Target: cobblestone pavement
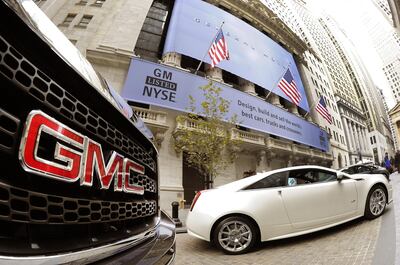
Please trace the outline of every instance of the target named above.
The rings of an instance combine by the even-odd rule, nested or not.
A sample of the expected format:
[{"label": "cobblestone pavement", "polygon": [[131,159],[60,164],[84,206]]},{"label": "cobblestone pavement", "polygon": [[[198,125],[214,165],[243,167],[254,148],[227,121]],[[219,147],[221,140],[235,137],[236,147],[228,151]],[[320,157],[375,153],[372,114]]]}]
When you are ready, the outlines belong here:
[{"label": "cobblestone pavement", "polygon": [[[379,236],[382,219],[386,217],[385,215],[372,221],[368,221],[361,218],[345,224],[329,229],[315,233],[294,238],[262,243],[256,250],[243,255],[233,256],[226,255],[215,247],[204,241],[191,237],[187,233],[177,235],[177,255],[175,261],[177,265],[184,264],[217,264],[227,264],[231,265],[240,264],[270,264],[279,265],[294,264],[298,265],[303,264],[344,264],[372,264],[375,254],[376,243]],[[394,194],[395,203],[388,207],[389,212],[395,210],[395,222],[392,224],[400,224],[400,183],[400,174],[391,175]],[[396,231],[396,265],[400,265],[400,230],[393,227],[392,231]]]},{"label": "cobblestone pavement", "polygon": [[252,252],[243,255],[233,256],[225,255],[207,242],[190,237],[187,233],[177,235],[177,249],[176,264],[238,264],[270,264],[279,265],[294,264],[298,265],[303,264],[371,264],[374,255],[375,243],[379,233],[381,219],[379,218],[372,221],[358,220],[327,230],[295,238],[262,243],[259,248]]}]

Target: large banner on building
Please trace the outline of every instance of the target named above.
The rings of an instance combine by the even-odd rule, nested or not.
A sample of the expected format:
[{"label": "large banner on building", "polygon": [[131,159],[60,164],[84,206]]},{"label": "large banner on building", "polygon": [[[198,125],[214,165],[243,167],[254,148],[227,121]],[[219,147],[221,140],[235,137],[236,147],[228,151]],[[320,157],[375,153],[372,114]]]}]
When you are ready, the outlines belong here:
[{"label": "large banner on building", "polygon": [[[199,76],[171,67],[134,58],[131,62],[126,82],[122,91],[122,96],[129,101],[133,101],[153,105],[185,112],[187,112],[190,105],[189,95],[196,99],[196,109],[201,110],[200,104],[204,99],[203,93],[198,87],[208,84],[209,80]],[[317,126],[297,116],[271,104],[263,100],[227,86],[220,83],[214,84],[222,89],[220,96],[230,101],[230,105],[229,112],[226,117],[226,121],[235,114],[238,118],[239,125],[262,132],[278,136],[326,151],[328,151],[328,142],[327,133]]]},{"label": "large banner on building", "polygon": [[207,63],[212,63],[207,53],[211,43],[222,23],[225,22],[222,29],[226,40],[229,52],[229,60],[225,60],[218,64],[218,67],[252,82],[290,101],[289,97],[277,87],[279,82],[289,68],[301,96],[299,106],[308,112],[309,108],[302,82],[299,73],[292,55],[278,44],[264,34],[248,24],[232,15],[212,5],[200,0],[176,0],[173,11],[164,48],[164,53],[171,52],[175,52],[189,56],[198,60],[203,60]]}]

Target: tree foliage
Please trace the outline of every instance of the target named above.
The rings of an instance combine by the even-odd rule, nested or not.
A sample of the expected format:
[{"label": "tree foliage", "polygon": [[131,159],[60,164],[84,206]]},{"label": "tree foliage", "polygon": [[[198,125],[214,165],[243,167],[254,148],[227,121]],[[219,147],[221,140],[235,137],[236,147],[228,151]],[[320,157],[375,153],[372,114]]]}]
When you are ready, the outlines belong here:
[{"label": "tree foliage", "polygon": [[[236,116],[232,117],[227,121],[223,121],[229,111],[230,102],[220,96],[221,88],[217,87],[211,82],[198,88],[202,90],[204,100],[197,105],[196,99],[189,95],[190,105],[189,109],[190,113],[183,115],[177,116],[178,130],[174,135],[175,141],[175,147],[177,151],[182,151],[186,152],[188,165],[197,169],[202,173],[208,183],[212,184],[217,175],[236,159],[239,141],[231,138],[231,129],[235,126],[236,120]],[[213,185],[205,185],[209,188]],[[179,126],[184,124],[186,126]]]}]

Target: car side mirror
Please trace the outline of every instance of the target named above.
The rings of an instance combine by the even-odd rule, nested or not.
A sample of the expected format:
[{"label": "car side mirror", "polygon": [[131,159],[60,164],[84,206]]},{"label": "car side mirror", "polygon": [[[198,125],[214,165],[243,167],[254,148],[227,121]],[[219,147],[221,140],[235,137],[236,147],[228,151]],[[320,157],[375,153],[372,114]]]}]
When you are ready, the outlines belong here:
[{"label": "car side mirror", "polygon": [[344,176],[343,172],[338,172],[337,175],[337,181],[341,182],[343,180]]}]

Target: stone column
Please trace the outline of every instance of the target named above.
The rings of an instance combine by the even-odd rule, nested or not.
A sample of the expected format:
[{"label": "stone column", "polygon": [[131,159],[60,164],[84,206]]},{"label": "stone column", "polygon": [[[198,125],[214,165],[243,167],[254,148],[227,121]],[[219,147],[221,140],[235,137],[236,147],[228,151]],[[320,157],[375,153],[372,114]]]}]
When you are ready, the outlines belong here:
[{"label": "stone column", "polygon": [[351,121],[347,120],[348,127],[349,129],[349,134],[350,138],[352,145],[351,143],[352,148],[351,151],[353,152],[355,151],[357,147],[356,146],[354,135],[353,127]]},{"label": "stone column", "polygon": [[298,109],[296,105],[291,103],[290,105],[291,105],[289,109],[290,112],[298,116],[300,116],[299,111],[298,113]]},{"label": "stone column", "polygon": [[394,128],[395,132],[394,131],[395,135],[395,138],[398,138],[396,139],[392,139],[396,141],[397,140],[397,146],[395,146],[396,151],[399,147],[400,141],[400,121],[396,121],[396,122],[392,124]]},{"label": "stone column", "polygon": [[267,101],[272,104],[279,107],[283,107],[282,106],[280,103],[279,96],[273,93],[270,93],[269,97],[268,97]]},{"label": "stone column", "polygon": [[354,151],[357,152],[357,149],[360,149],[359,142],[357,141],[358,139],[356,133],[355,126],[351,121],[350,123],[352,134],[351,134],[353,138],[354,146]]},{"label": "stone column", "polygon": [[342,116],[341,118],[345,133],[345,138],[346,136],[348,150],[350,150],[352,147],[351,139],[350,138],[349,131],[348,127],[347,120],[346,118]]},{"label": "stone column", "polygon": [[162,62],[165,64],[175,67],[181,67],[181,54],[174,52],[170,52],[165,54],[164,54],[162,58]]},{"label": "stone column", "polygon": [[369,139],[368,135],[367,130],[366,128],[363,128],[363,132],[366,149],[366,152],[370,154],[372,153],[371,150],[370,142]]},{"label": "stone column", "polygon": [[291,155],[290,154],[287,158],[287,167],[291,167],[293,164],[292,159],[293,161],[293,156]]},{"label": "stone column", "polygon": [[300,116],[296,105],[294,103],[288,102],[285,105],[285,109],[286,107],[289,111],[290,112],[298,116]]},{"label": "stone column", "polygon": [[245,79],[241,78],[239,78],[239,84],[241,91],[247,93],[251,95],[255,96],[258,94],[255,91],[255,87],[254,83],[251,82]]},{"label": "stone column", "polygon": [[370,147],[368,139],[368,135],[367,135],[365,127],[364,129],[363,127],[362,132],[364,141],[365,149],[366,152],[369,153]]},{"label": "stone column", "polygon": [[262,150],[257,154],[258,158],[258,163],[256,169],[257,172],[261,172],[266,170],[268,169],[267,160],[267,154],[265,150]]},{"label": "stone column", "polygon": [[360,147],[360,151],[363,152],[364,152],[365,149],[364,144],[363,138],[362,138],[360,126],[358,124],[354,125],[356,126],[357,134],[359,142]]},{"label": "stone column", "polygon": [[209,78],[219,82],[223,82],[222,71],[223,70],[217,67],[212,68],[210,64],[206,64],[205,62],[205,68],[206,76],[210,77]]},{"label": "stone column", "polygon": [[358,142],[360,143],[360,149],[361,153],[363,153],[365,148],[364,147],[364,140],[362,139],[360,126],[357,123],[356,125],[357,134],[358,138]]}]

